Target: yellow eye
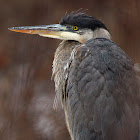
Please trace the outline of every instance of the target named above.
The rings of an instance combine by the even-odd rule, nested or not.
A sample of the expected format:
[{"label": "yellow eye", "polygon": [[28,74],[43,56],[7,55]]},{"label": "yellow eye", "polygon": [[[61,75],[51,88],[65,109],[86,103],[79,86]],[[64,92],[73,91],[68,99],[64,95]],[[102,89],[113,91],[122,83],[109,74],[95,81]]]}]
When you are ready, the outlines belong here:
[{"label": "yellow eye", "polygon": [[73,30],[77,31],[78,29],[78,27],[77,26],[73,26]]}]

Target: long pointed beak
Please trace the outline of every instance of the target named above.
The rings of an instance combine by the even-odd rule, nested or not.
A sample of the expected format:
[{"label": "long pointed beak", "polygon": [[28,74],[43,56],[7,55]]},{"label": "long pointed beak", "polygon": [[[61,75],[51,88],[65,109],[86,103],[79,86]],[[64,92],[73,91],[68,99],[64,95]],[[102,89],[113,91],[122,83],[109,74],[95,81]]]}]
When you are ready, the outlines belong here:
[{"label": "long pointed beak", "polygon": [[60,36],[61,33],[65,31],[68,31],[67,27],[59,24],[55,24],[51,25],[44,25],[34,26],[30,26],[14,27],[8,28],[9,30],[22,33],[33,34],[39,34],[41,36],[56,38],[60,38],[57,36]]},{"label": "long pointed beak", "polygon": [[27,26],[17,27],[13,27],[9,28],[9,30],[22,33],[33,34],[37,34],[41,36],[46,37],[54,38],[64,40],[73,40],[80,41],[80,35],[74,31],[73,30],[71,27],[68,27],[64,25],[56,24],[52,24],[54,25],[48,25],[32,26]]}]

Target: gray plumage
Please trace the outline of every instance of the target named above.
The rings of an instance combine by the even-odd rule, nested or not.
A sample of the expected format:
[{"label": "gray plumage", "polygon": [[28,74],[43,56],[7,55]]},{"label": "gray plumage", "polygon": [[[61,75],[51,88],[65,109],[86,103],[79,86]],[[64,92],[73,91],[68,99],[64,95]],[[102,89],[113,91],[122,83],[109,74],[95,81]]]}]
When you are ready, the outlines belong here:
[{"label": "gray plumage", "polygon": [[107,27],[99,20],[82,12],[73,12],[68,15],[65,15],[61,20],[59,24],[39,26],[35,26],[13,27],[8,29],[13,31],[31,34],[38,34],[41,36],[55,38],[63,40],[56,51],[53,63],[53,76],[55,83],[56,97],[55,102],[55,106],[57,106],[57,100],[61,100],[62,105],[64,109],[67,126],[71,136],[72,140],[140,140],[140,120],[140,79],[137,73],[138,70],[129,58],[115,43],[110,40],[111,36]]},{"label": "gray plumage", "polygon": [[[88,41],[84,44],[80,45],[74,41],[72,45],[70,41],[64,41],[57,49],[54,61],[54,67],[53,71],[55,75],[55,83],[59,83],[56,87],[56,91],[62,101],[64,107],[68,128],[73,140],[139,140],[139,105],[140,101],[139,96],[140,87],[139,83],[139,79],[135,71],[134,66],[132,62],[128,57],[116,44],[109,40],[104,38],[96,38]],[[68,69],[64,69],[65,66]],[[72,46],[76,45],[76,47]]]}]

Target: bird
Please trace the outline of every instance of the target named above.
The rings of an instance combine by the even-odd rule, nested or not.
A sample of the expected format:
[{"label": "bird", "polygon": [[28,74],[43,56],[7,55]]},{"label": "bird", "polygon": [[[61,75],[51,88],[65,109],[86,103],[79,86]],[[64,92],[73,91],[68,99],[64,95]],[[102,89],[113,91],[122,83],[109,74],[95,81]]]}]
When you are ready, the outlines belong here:
[{"label": "bird", "polygon": [[132,60],[128,56],[116,43],[112,41],[110,32],[104,23],[97,18],[88,15],[84,12],[74,11],[61,18],[59,24],[30,26],[12,27],[8,29],[17,32],[32,34],[37,34],[44,37],[54,38],[62,40],[55,52],[53,63],[52,74],[55,83],[56,101],[60,101],[64,110],[65,116],[65,120],[70,136],[72,140],[140,140],[140,102],[140,78],[136,67]]}]

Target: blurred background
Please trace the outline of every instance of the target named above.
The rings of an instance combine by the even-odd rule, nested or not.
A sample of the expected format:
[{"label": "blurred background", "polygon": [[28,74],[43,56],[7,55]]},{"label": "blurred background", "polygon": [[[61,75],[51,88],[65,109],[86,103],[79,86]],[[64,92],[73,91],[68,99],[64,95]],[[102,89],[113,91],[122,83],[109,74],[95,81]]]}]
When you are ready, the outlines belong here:
[{"label": "blurred background", "polygon": [[88,0],[84,1],[78,0],[17,0],[0,0],[0,140],[70,140],[65,124],[64,113],[60,106],[56,112],[53,108],[53,101],[55,96],[54,83],[51,79],[52,63],[55,51],[60,41],[41,37],[36,35],[30,35],[11,32],[6,28],[14,26],[37,25],[53,24],[58,23],[65,13],[80,9],[80,8],[87,9],[86,13],[102,20],[109,29],[112,35],[112,40],[114,41],[127,53],[134,63],[139,63],[140,61],[140,22],[140,0]]}]

